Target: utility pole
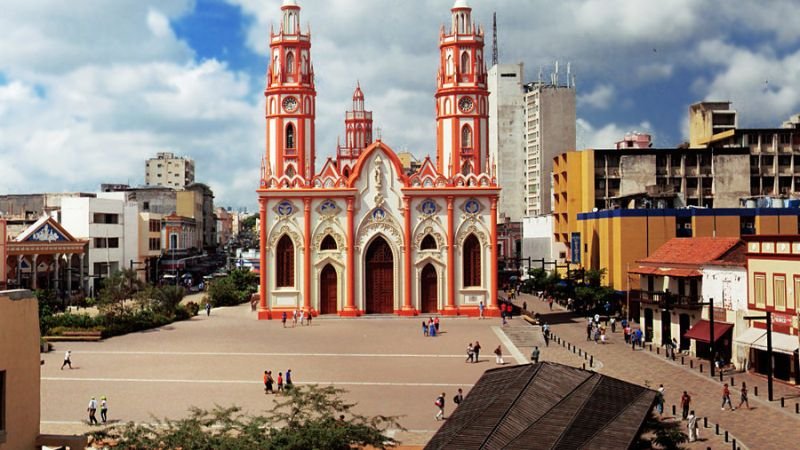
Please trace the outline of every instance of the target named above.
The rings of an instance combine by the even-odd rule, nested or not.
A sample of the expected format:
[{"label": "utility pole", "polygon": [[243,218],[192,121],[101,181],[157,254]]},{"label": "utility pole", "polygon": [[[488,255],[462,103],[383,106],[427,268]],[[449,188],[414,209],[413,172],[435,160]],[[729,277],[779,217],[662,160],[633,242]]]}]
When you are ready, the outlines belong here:
[{"label": "utility pole", "polygon": [[766,320],[766,330],[767,352],[767,363],[768,393],[768,400],[773,402],[773,379],[774,365],[773,358],[772,335],[772,326],[771,311],[765,311],[765,316],[745,316],[744,320]]}]

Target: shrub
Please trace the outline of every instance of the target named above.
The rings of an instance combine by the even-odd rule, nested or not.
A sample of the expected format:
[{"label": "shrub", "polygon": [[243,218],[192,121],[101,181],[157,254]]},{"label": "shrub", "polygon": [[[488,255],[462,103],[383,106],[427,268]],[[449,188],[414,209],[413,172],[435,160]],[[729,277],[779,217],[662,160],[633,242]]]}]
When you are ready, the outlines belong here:
[{"label": "shrub", "polygon": [[197,303],[193,302],[188,302],[184,307],[189,313],[191,317],[198,315],[200,308],[200,307]]}]

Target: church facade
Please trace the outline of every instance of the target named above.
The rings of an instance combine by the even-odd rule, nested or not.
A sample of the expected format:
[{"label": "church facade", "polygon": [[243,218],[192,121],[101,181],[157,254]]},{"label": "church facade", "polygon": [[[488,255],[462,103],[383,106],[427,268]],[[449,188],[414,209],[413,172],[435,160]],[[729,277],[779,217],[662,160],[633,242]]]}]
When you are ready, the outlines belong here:
[{"label": "church facade", "polygon": [[371,111],[365,110],[364,94],[358,85],[354,93],[352,110],[345,113],[345,142],[337,145],[336,157],[325,160],[319,172],[315,172],[315,90],[310,33],[300,31],[300,8],[295,0],[283,0],[281,25],[270,37],[270,58],[266,90],[266,152],[262,161],[261,180],[258,192],[260,220],[260,264],[259,319],[279,318],[281,313],[301,309],[310,313],[355,316],[366,314],[391,314],[411,316],[419,314],[478,315],[481,302],[487,315],[497,314],[497,207],[500,191],[494,175],[494,161],[488,150],[488,95],[483,51],[485,33],[471,21],[471,9],[464,0],[457,0],[451,10],[452,21],[448,31],[443,28],[440,38],[441,61],[437,76],[436,107],[436,159],[426,158],[416,173],[406,174],[395,152],[379,139],[373,140]]}]

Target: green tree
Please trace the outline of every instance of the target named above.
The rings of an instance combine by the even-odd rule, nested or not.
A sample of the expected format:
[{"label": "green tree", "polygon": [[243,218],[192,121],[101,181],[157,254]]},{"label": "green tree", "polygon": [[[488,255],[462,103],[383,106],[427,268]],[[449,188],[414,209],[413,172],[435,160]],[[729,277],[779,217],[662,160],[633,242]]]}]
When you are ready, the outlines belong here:
[{"label": "green tree", "polygon": [[134,298],[134,295],[143,288],[143,283],[139,280],[136,271],[129,269],[124,269],[114,273],[103,281],[103,286],[99,293],[99,306],[103,311],[121,314],[125,312],[125,301]]},{"label": "green tree", "polygon": [[294,450],[315,449],[349,450],[355,447],[372,446],[381,449],[397,445],[396,441],[385,434],[391,428],[403,430],[395,417],[382,416],[368,417],[353,413],[352,408],[356,405],[343,401],[340,397],[345,391],[333,387],[305,386],[289,390],[267,415],[246,415],[237,407],[216,407],[210,411],[192,408],[188,418],[175,420],[168,419],[158,420],[153,424],[137,424],[131,423],[117,426],[95,433],[95,438],[102,439],[107,437],[118,440],[118,447],[131,450],[148,449],[243,450],[280,449]]},{"label": "green tree", "polygon": [[154,289],[153,290],[153,307],[156,312],[159,312],[164,314],[173,315],[186,294],[186,290],[182,286],[176,285],[165,285]]},{"label": "green tree", "polygon": [[255,214],[250,216],[249,216],[244,219],[241,221],[241,225],[244,230],[251,230],[249,231],[255,230],[256,221],[259,215]]},{"label": "green tree", "polygon": [[231,277],[223,277],[212,282],[209,288],[209,302],[215,307],[236,305],[241,303],[241,297],[239,292],[236,288],[235,284]]}]

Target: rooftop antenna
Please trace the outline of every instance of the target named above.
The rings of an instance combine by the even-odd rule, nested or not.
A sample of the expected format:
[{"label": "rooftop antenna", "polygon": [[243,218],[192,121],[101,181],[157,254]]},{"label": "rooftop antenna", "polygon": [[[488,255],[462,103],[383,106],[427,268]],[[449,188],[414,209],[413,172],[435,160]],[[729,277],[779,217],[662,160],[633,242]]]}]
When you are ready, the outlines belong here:
[{"label": "rooftop antenna", "polygon": [[571,87],[570,86],[571,80],[571,62],[568,61],[567,64],[566,75],[567,73],[567,88]]},{"label": "rooftop antenna", "polygon": [[497,29],[496,12],[493,12],[493,32],[492,63],[494,66],[498,65],[499,61],[498,49],[497,36]]}]

